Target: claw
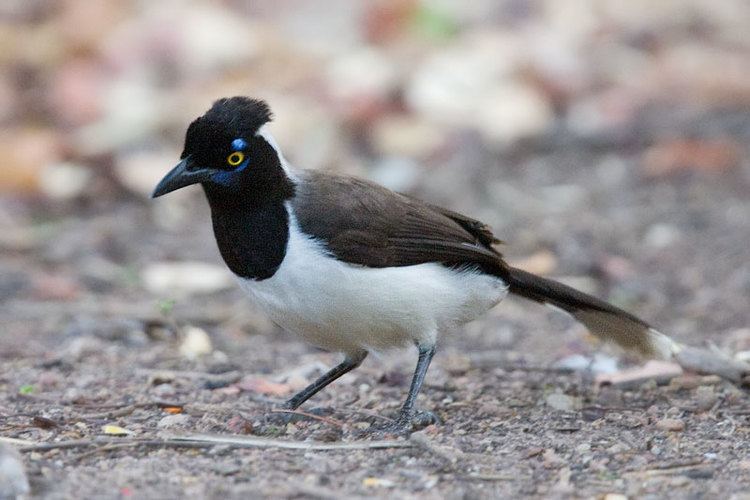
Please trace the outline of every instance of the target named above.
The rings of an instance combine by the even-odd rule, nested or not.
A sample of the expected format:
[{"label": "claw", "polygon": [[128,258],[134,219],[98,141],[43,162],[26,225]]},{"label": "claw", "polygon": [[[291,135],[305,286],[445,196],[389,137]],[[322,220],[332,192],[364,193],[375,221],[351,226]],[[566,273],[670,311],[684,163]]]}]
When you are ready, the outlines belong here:
[{"label": "claw", "polygon": [[430,411],[412,411],[407,413],[401,413],[395,421],[373,426],[371,430],[377,434],[383,434],[408,435],[413,432],[420,430],[430,425],[441,423],[440,418],[434,413]]}]

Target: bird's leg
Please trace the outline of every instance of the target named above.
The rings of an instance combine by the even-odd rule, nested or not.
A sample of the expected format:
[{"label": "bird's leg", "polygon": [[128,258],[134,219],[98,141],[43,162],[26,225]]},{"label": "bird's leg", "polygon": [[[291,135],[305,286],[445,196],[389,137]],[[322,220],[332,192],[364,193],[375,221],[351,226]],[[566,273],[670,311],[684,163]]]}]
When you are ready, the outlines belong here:
[{"label": "bird's leg", "polygon": [[[396,430],[402,431],[411,429],[413,423],[416,423],[419,428],[437,421],[437,417],[430,412],[419,413],[415,412],[414,407],[416,400],[433,357],[436,351],[436,345],[424,346],[418,345],[418,361],[407,397],[401,409],[398,417],[395,423]],[[413,422],[416,418],[419,422]]]},{"label": "bird's leg", "polygon": [[297,409],[300,405],[331,383],[343,375],[360,366],[367,356],[367,351],[362,350],[353,355],[347,355],[343,361],[293,396],[283,404],[283,408],[291,410]]}]

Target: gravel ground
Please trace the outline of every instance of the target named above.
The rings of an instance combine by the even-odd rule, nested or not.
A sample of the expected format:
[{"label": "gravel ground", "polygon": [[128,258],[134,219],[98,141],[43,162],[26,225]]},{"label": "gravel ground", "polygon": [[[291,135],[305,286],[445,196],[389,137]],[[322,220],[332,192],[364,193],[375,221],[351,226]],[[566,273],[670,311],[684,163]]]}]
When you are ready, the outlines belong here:
[{"label": "gravel ground", "polygon": [[[0,481],[0,498],[29,479],[31,498],[335,498],[339,497],[458,498],[750,498],[750,401],[746,390],[710,376],[669,372],[669,365],[644,376],[640,362],[597,344],[567,316],[512,298],[442,341],[418,404],[437,413],[443,422],[382,446],[374,443],[369,426],[395,414],[406,393],[416,356],[412,351],[373,357],[302,407],[290,425],[271,425],[274,405],[338,361],[337,355],[315,350],[276,328],[241,294],[218,258],[202,193],[192,188],[152,202],[147,194],[177,158],[186,125],[220,96],[246,94],[268,99],[277,116],[272,131],[293,164],[360,175],[486,221],[507,244],[502,248],[510,263],[572,284],[638,314],[681,342],[750,359],[750,42],[750,6],[745,0],[596,2],[551,0],[473,2],[368,0],[216,2],[173,2],[38,0],[0,5]],[[218,444],[174,441],[176,436],[220,435],[243,441]],[[637,369],[641,382],[602,384]]]},{"label": "gravel ground", "polygon": [[[257,436],[301,442],[368,443],[367,426],[395,412],[407,389],[415,353],[401,353],[369,360],[302,408],[322,407],[326,416],[274,427],[263,420],[276,401],[338,360],[335,355],[313,350],[269,324],[233,286],[207,294],[187,294],[167,304],[144,284],[141,273],[150,263],[168,260],[201,260],[218,263],[202,196],[196,191],[179,198],[184,217],[167,229],[150,202],[129,198],[68,207],[54,220],[40,221],[33,208],[15,206],[35,227],[33,238],[6,232],[3,268],[0,422],[2,436],[37,442],[106,439],[87,446],[22,453],[34,497],[160,498],[190,495],[209,498],[374,496],[427,498],[492,496],[595,497],[610,493],[639,497],[743,497],[750,486],[750,404],[745,391],[713,377],[682,375],[661,386],[654,379],[633,387],[598,387],[590,372],[556,369],[555,361],[602,351],[568,318],[521,301],[507,300],[483,319],[446,338],[430,372],[420,405],[435,410],[444,423],[420,431],[403,448],[318,451],[216,447],[194,449],[131,443],[136,438],[154,439],[181,434],[222,434]],[[559,136],[507,154],[485,152],[435,166],[418,179],[416,195],[445,203],[444,185],[452,185],[450,207],[486,218],[506,242],[508,259],[533,267],[544,261],[549,272],[636,311],[681,341],[698,346],[710,342],[733,353],[750,349],[747,299],[750,283],[748,258],[750,165],[746,162],[719,174],[688,170],[656,178],[645,174],[638,155],[625,154],[621,144],[592,146]],[[105,436],[103,425],[118,425],[133,434],[126,437]],[[100,262],[115,256],[133,267],[109,269]]]}]

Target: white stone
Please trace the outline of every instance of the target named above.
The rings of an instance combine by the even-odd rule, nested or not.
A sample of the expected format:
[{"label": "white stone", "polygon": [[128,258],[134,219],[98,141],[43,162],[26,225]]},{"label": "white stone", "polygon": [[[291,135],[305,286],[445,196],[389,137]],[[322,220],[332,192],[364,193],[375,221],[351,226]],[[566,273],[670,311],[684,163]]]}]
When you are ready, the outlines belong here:
[{"label": "white stone", "polygon": [[73,199],[81,195],[85,190],[89,183],[91,178],[91,174],[90,170],[83,166],[68,162],[50,164],[44,168],[39,178],[40,190],[48,197],[57,200],[68,200]]},{"label": "white stone", "polygon": [[153,294],[162,296],[175,297],[199,294],[207,294],[230,288],[233,284],[232,274],[225,268],[218,265],[200,262],[186,261],[179,262],[159,262],[146,266],[141,273],[141,279],[146,290]]}]

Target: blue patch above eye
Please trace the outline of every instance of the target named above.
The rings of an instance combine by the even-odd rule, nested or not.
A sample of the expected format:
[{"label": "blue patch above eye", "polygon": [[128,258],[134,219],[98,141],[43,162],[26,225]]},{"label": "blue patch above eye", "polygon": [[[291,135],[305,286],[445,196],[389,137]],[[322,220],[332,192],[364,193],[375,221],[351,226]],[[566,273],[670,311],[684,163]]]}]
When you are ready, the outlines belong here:
[{"label": "blue patch above eye", "polygon": [[244,150],[247,146],[247,145],[246,141],[241,138],[236,138],[238,139],[233,140],[231,144],[233,150],[236,151]]}]

